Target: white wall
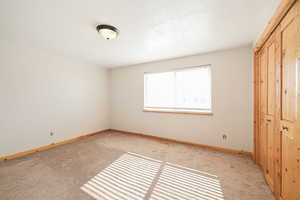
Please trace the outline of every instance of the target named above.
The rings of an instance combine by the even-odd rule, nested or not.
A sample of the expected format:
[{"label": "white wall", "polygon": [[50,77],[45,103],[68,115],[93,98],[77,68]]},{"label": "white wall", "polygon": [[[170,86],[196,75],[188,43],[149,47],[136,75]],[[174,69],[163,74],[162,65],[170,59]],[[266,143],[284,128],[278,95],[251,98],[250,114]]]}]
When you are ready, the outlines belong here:
[{"label": "white wall", "polygon": [[[39,49],[31,48],[24,45],[12,43],[7,41],[0,41],[0,156],[6,155],[34,148],[40,146],[90,133],[109,128],[109,123],[108,114],[109,108],[108,103],[108,71],[98,66],[80,62],[71,58],[56,55],[52,55]],[[50,136],[50,131],[54,131],[54,136]]]},{"label": "white wall", "polygon": [[[180,140],[244,150],[252,152],[252,88],[251,47],[246,47],[225,51],[170,60],[108,70],[95,65],[82,62],[62,56],[51,54],[45,51],[18,44],[0,40],[0,156],[11,154],[101,130],[110,128],[143,133]],[[185,67],[195,66],[203,64],[212,64],[213,94],[213,116],[205,116],[157,113],[143,113],[143,73]],[[224,132],[229,138],[224,142],[221,137]],[[50,136],[50,131],[54,131],[54,136]]]},{"label": "white wall", "polygon": [[264,12],[264,15],[258,23],[260,23],[260,25],[258,29],[257,34],[254,41],[253,42],[252,47],[255,47],[256,44],[261,37],[264,32],[265,29],[268,25],[272,17],[275,13],[277,8],[280,6],[281,0],[269,0],[272,2],[270,2],[268,7],[262,8],[260,9],[264,9],[263,14]]},{"label": "white wall", "polygon": [[[112,69],[110,74],[111,78],[111,128],[116,129],[134,132],[146,133],[152,135],[186,141],[217,146],[221,146],[241,150],[252,151],[252,58],[251,47],[244,47],[236,49],[202,55],[187,57],[159,62],[150,63],[127,67]],[[212,64],[213,100],[213,116],[205,116],[177,114],[155,113],[143,112],[143,73],[185,67],[195,66],[205,64]],[[228,137],[226,141],[222,140],[222,134],[226,133]]]}]

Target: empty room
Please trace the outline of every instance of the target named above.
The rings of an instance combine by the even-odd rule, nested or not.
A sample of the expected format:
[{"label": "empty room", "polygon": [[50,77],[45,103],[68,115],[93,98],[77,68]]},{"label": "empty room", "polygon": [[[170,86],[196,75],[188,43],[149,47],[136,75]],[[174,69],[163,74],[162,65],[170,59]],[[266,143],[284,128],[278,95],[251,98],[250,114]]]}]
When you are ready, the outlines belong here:
[{"label": "empty room", "polygon": [[300,200],[300,0],[139,0],[0,0],[0,200]]}]

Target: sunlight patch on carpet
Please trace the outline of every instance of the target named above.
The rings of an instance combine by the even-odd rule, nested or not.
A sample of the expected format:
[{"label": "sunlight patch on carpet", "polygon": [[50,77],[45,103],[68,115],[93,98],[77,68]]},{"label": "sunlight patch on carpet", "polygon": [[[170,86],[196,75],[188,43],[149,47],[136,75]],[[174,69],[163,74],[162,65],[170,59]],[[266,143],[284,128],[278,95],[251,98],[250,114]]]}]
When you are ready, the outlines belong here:
[{"label": "sunlight patch on carpet", "polygon": [[157,200],[174,200],[178,199],[189,200],[224,200],[224,198],[220,182],[215,175],[213,175],[177,165],[156,160],[137,154],[129,152],[123,155],[81,187],[81,190],[98,200],[142,200],[146,199]]}]

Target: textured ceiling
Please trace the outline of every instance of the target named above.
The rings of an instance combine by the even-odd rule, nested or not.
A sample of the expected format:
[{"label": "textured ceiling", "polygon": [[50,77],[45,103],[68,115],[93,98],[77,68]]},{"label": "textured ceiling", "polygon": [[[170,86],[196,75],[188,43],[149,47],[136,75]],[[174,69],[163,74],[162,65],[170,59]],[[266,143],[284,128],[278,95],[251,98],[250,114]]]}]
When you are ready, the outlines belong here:
[{"label": "textured ceiling", "polygon": [[[172,58],[230,48],[249,44],[255,40],[266,24],[279,1],[274,0],[157,0],[40,0],[0,0],[0,39],[26,43],[41,48],[47,49],[66,56],[78,57],[80,59],[98,64],[103,67],[115,67]],[[120,31],[119,37],[115,40],[107,41],[100,37],[95,30],[96,25],[102,23],[115,25]]]}]

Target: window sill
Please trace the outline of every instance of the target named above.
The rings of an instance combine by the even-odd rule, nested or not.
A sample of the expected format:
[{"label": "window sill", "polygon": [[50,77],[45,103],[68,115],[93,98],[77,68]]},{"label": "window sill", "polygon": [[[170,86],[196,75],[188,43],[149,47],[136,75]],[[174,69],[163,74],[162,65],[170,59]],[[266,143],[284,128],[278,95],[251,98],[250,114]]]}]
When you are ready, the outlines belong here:
[{"label": "window sill", "polygon": [[182,114],[199,115],[205,115],[209,116],[213,115],[213,113],[209,111],[205,111],[189,110],[184,110],[168,109],[155,109],[145,108],[144,107],[143,112],[147,112],[164,113],[178,114]]}]

